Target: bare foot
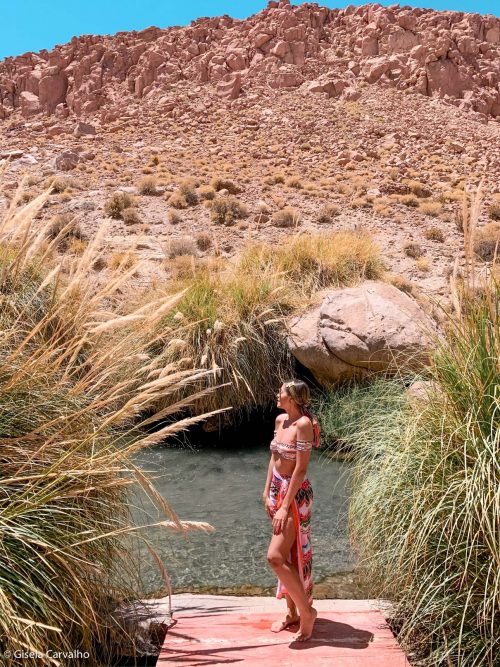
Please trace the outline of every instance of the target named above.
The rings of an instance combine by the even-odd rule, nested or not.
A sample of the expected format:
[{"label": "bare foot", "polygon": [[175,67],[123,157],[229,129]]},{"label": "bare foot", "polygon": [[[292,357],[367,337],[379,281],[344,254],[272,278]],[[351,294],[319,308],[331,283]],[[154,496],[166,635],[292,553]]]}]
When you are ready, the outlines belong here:
[{"label": "bare foot", "polygon": [[283,630],[289,626],[295,623],[299,622],[300,618],[297,612],[293,614],[289,613],[288,612],[284,620],[274,622],[270,628],[272,632],[279,632]]},{"label": "bare foot", "polygon": [[294,641],[307,641],[312,636],[313,628],[317,615],[317,611],[314,607],[310,607],[310,613],[306,616],[300,616],[300,627],[299,632],[294,635],[293,638]]}]

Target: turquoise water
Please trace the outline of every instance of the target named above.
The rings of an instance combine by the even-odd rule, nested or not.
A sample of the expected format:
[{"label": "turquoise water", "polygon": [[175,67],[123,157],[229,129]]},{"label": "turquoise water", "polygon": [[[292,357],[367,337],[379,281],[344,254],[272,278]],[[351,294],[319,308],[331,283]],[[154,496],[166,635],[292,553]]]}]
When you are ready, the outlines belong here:
[{"label": "turquoise water", "polygon": [[[267,547],[271,536],[271,522],[264,509],[262,499],[270,453],[267,445],[252,448],[210,449],[175,448],[161,445],[140,453],[134,461],[155,478],[154,484],[182,520],[209,522],[216,530],[212,533],[191,532],[186,539],[164,528],[149,528],[143,532],[167,568],[174,589],[211,586],[232,587],[247,585],[269,587],[275,585],[276,579],[266,560]],[[327,460],[320,453],[312,451],[308,472],[314,493],[312,524],[313,566],[315,580],[337,572],[350,570],[354,562],[347,535],[346,517],[348,496],[349,464]],[[146,548],[140,545],[137,552],[144,592],[149,594],[164,587],[161,576]],[[135,521],[143,523],[164,520],[142,493],[135,493],[133,501]]]}]

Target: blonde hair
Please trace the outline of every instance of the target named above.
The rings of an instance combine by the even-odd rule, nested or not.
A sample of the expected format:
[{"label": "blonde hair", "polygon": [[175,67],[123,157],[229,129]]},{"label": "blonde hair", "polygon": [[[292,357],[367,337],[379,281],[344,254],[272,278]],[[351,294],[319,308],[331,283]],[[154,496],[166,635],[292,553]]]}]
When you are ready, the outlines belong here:
[{"label": "blonde hair", "polygon": [[312,409],[310,401],[311,399],[311,395],[309,387],[304,381],[297,379],[284,382],[285,390],[289,397],[296,402],[302,412],[311,419],[314,435],[314,443],[315,447],[319,447],[320,441],[320,425]]}]

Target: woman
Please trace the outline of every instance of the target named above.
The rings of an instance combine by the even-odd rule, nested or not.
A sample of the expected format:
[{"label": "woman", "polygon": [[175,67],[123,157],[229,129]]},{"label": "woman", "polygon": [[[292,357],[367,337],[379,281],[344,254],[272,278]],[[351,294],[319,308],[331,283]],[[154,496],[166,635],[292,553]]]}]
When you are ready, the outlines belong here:
[{"label": "woman", "polygon": [[277,598],[286,597],[288,611],[285,619],[272,624],[271,631],[278,632],[300,621],[299,631],[292,637],[299,641],[306,641],[311,637],[317,612],[312,605],[312,559],[310,522],[313,491],[306,474],[312,446],[319,446],[319,425],[310,408],[310,392],[306,383],[298,379],[283,383],[279,391],[277,406],[286,411],[276,418],[274,437],[270,445],[271,455],[263,498],[268,515],[272,519],[273,533],[267,555],[268,563],[278,576]]}]

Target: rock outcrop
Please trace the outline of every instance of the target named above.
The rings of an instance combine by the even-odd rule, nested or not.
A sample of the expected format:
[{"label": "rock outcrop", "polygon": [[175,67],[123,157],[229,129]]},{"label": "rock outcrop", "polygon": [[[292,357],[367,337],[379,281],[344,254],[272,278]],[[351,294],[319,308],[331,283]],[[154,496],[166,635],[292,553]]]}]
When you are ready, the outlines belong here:
[{"label": "rock outcrop", "polygon": [[147,100],[148,104],[175,95],[176,85],[187,81],[215,87],[213,91],[230,102],[255,90],[259,96],[272,94],[273,89],[303,86],[305,93],[356,99],[358,85],[389,86],[412,93],[441,98],[462,109],[500,120],[500,18],[480,14],[372,4],[342,9],[330,9],[309,3],[293,6],[286,2],[270,2],[266,9],[244,20],[233,19],[228,16],[197,19],[189,27],[151,28],[108,36],[84,35],[48,52],[29,53],[0,62],[0,120],[18,109],[26,118],[41,113],[49,114],[87,116],[99,112],[105,118],[137,101]]},{"label": "rock outcrop", "polygon": [[401,368],[416,370],[425,362],[432,335],[436,330],[434,323],[411,297],[391,285],[375,281],[367,281],[359,286],[328,292],[320,305],[300,316],[293,318],[290,324],[289,347],[292,353],[304,366],[310,370],[318,381],[326,386],[355,377],[360,378],[376,372],[384,372]]}]

